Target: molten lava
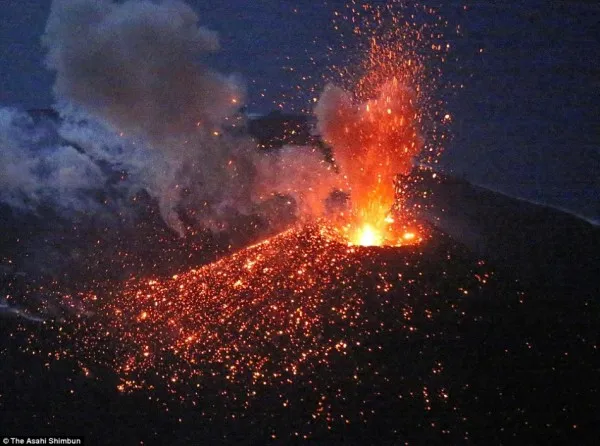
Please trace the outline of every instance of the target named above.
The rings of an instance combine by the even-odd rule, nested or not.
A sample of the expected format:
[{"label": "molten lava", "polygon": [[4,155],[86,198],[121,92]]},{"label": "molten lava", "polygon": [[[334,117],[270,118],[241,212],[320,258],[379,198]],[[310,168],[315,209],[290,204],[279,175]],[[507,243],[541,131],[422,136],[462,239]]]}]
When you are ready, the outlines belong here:
[{"label": "molten lava", "polygon": [[365,224],[363,227],[359,228],[356,232],[350,239],[354,244],[365,246],[379,246],[383,244],[384,240],[383,235],[369,224]]},{"label": "molten lava", "polygon": [[[415,230],[408,230],[401,232],[396,231],[393,226],[386,226],[383,231],[375,227],[368,223],[366,223],[359,227],[353,227],[350,225],[344,228],[344,237],[347,239],[350,246],[397,246],[413,245],[423,241],[423,236],[416,233]],[[424,233],[423,229],[419,229],[419,234]]]},{"label": "molten lava", "polygon": [[400,227],[389,217],[383,220],[385,224],[380,227],[374,226],[369,223],[365,223],[361,226],[355,226],[348,224],[342,228],[341,234],[350,246],[405,246],[418,244],[425,239],[426,230],[422,226],[415,223],[409,226]]}]

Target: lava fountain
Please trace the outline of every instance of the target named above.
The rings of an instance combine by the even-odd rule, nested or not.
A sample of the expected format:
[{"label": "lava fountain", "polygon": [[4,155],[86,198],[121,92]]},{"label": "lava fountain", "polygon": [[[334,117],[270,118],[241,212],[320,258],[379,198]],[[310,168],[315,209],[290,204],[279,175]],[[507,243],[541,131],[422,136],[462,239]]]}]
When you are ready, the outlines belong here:
[{"label": "lava fountain", "polygon": [[400,218],[405,226],[411,216],[394,214],[392,210],[398,199],[395,186],[397,179],[410,173],[412,166],[412,158],[418,154],[423,146],[418,126],[415,94],[395,77],[381,86],[377,97],[358,104],[353,102],[350,94],[336,87],[329,86],[322,95],[316,112],[319,117],[319,128],[326,141],[335,148],[335,160],[344,176],[351,198],[351,212],[343,229],[351,243],[365,245],[401,244],[414,241],[415,237],[403,237],[411,232],[406,227],[401,233],[394,224]]},{"label": "lava fountain", "polygon": [[[391,245],[396,246],[416,243],[421,240],[415,220],[406,204],[405,192],[413,164],[413,159],[421,153],[425,145],[422,122],[427,108],[427,94],[431,80],[426,79],[423,56],[417,49],[423,34],[398,25],[398,15],[391,14],[394,22],[381,33],[382,23],[366,23],[364,29],[356,26],[354,33],[368,38],[366,51],[355,82],[348,84],[346,74],[339,73],[344,89],[332,84],[327,85],[319,100],[315,110],[318,120],[318,131],[327,144],[332,146],[336,162],[350,196],[351,206],[348,215],[342,216],[341,230],[352,245]],[[382,16],[378,13],[371,16],[377,21]]]}]

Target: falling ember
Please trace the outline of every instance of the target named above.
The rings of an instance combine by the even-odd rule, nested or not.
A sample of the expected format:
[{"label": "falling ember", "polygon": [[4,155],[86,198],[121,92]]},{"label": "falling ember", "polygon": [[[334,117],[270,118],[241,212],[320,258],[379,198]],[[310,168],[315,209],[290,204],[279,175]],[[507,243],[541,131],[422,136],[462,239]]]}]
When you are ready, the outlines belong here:
[{"label": "falling ember", "polygon": [[[217,261],[167,277],[134,277],[118,288],[103,284],[96,292],[79,295],[87,311],[46,326],[57,336],[58,351],[48,355],[75,358],[85,379],[100,379],[106,371],[118,375],[119,382],[110,381],[118,394],[143,391],[145,398],[159,402],[167,410],[179,404],[190,416],[208,417],[209,422],[233,415],[250,419],[258,413],[288,419],[296,413],[306,415],[305,434],[316,434],[352,424],[376,423],[380,413],[380,394],[391,395],[399,410],[412,410],[423,402],[425,413],[460,402],[447,388],[446,363],[448,356],[439,351],[452,340],[460,338],[465,326],[474,329],[472,316],[464,311],[463,298],[477,299],[482,289],[494,283],[486,268],[447,238],[431,229],[436,242],[398,248],[349,246],[336,230],[324,224],[295,227]],[[48,336],[32,336],[32,351],[40,351],[37,342],[46,344]],[[453,408],[451,421],[458,424],[462,413]],[[419,237],[414,233],[406,232],[402,238]]]}]

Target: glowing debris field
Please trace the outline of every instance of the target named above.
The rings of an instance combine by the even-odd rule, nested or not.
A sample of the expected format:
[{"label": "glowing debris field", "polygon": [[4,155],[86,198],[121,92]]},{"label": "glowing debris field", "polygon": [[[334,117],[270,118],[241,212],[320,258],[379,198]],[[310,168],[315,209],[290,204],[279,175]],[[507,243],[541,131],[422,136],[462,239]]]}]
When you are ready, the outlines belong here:
[{"label": "glowing debris field", "polygon": [[[385,332],[409,337],[417,329],[411,320],[416,317],[435,318],[445,305],[452,315],[458,311],[458,306],[447,299],[467,296],[486,284],[489,273],[467,270],[461,273],[462,285],[457,289],[434,286],[423,272],[422,252],[415,247],[391,248],[370,248],[348,245],[331,228],[315,226],[292,229],[216,262],[166,279],[133,279],[110,297],[93,295],[83,296],[83,306],[95,315],[82,319],[77,331],[68,335],[81,340],[82,353],[93,361],[106,342],[113,343],[118,351],[112,364],[122,378],[121,391],[157,385],[154,381],[158,378],[169,389],[175,391],[183,384],[185,395],[191,379],[197,379],[199,387],[216,376],[248,388],[292,383],[301,377],[313,374],[349,352],[371,351],[382,347],[372,344],[370,338]],[[437,264],[435,274],[444,277],[450,272],[445,269],[447,260]],[[416,298],[424,308],[422,315],[414,316]],[[358,366],[350,371],[352,377],[369,372]]]},{"label": "glowing debris field", "polygon": [[[122,288],[99,290],[67,298],[80,300],[84,310],[60,322],[7,324],[2,357],[19,372],[3,385],[14,390],[0,398],[6,408],[13,398],[22,398],[32,407],[48,409],[37,413],[40,433],[71,424],[72,417],[88,424],[90,433],[100,436],[107,422],[119,426],[112,437],[152,443],[168,437],[189,443],[200,436],[213,443],[230,442],[249,444],[303,440],[314,442],[369,444],[381,442],[473,441],[519,434],[571,435],[582,429],[582,416],[595,396],[583,393],[584,384],[560,384],[573,373],[573,361],[591,372],[592,324],[581,319],[579,332],[572,332],[570,317],[580,317],[582,303],[553,302],[561,317],[553,317],[543,303],[523,294],[511,281],[502,281],[483,263],[443,234],[431,229],[423,243],[402,247],[371,247],[349,246],[327,227],[309,226],[292,229],[212,263],[171,277],[130,279]],[[552,388],[558,396],[550,406],[535,399]],[[39,400],[42,388],[53,397],[45,403]],[[580,411],[575,411],[568,398],[578,398]],[[138,422],[145,426],[143,433],[134,427]],[[540,333],[540,323],[549,329]]]}]

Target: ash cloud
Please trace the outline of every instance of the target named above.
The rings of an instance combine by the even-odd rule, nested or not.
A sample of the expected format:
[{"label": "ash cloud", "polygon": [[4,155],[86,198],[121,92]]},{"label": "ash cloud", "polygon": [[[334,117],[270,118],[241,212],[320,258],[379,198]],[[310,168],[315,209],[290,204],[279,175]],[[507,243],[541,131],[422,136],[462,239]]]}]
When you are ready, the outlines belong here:
[{"label": "ash cloud", "polygon": [[[134,162],[125,162],[128,172],[139,181],[139,186],[158,199],[162,215],[171,228],[183,236],[187,230],[179,215],[180,208],[196,208],[195,218],[209,223],[224,218],[230,209],[245,210],[250,206],[249,178],[253,175],[251,140],[226,135],[222,127],[241,125],[241,118],[235,114],[244,100],[244,88],[236,77],[219,74],[202,63],[203,56],[220,48],[215,33],[199,25],[199,16],[183,2],[172,1],[156,3],[142,0],[130,0],[123,3],[91,0],[54,0],[42,42],[48,50],[46,66],[56,73],[54,91],[61,114],[71,118],[83,113],[101,121],[116,133],[144,150],[140,150]],[[70,139],[77,139],[81,130],[70,125]]]},{"label": "ash cloud", "polygon": [[198,126],[203,130],[219,127],[225,118],[232,115],[243,100],[243,88],[235,78],[221,75],[202,64],[202,55],[219,50],[218,38],[215,33],[199,25],[199,16],[183,2],[171,1],[157,3],[143,0],[131,0],[121,3],[105,0],[54,0],[42,41],[48,51],[46,61],[47,67],[56,73],[54,92],[57,97],[84,107],[87,111],[106,120],[116,128],[129,134],[146,138],[156,145],[166,145],[175,135],[195,133]]}]

